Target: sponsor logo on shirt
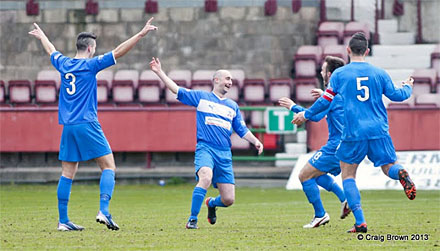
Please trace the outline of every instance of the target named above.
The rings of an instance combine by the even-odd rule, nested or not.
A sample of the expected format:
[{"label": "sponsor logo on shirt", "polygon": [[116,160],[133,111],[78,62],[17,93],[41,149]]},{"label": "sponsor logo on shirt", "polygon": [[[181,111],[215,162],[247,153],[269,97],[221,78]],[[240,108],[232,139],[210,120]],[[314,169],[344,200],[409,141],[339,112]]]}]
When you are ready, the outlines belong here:
[{"label": "sponsor logo on shirt", "polygon": [[218,115],[226,118],[232,120],[236,115],[235,111],[231,108],[225,105],[224,105],[210,101],[203,99],[201,99],[198,106],[197,107],[197,111]]},{"label": "sponsor logo on shirt", "polygon": [[212,125],[221,127],[227,130],[231,130],[231,123],[222,119],[208,116],[206,116],[205,119],[205,124],[208,125]]}]

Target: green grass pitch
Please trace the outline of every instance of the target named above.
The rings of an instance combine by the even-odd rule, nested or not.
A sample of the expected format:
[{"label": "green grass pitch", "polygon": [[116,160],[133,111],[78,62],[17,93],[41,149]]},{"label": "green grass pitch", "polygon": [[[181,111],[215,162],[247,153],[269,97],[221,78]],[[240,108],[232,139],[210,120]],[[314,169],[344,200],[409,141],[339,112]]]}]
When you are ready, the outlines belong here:
[{"label": "green grass pitch", "polygon": [[[330,223],[317,229],[303,229],[302,225],[308,223],[313,215],[313,210],[302,191],[288,191],[282,188],[236,188],[236,203],[230,208],[219,208],[217,212],[217,224],[211,225],[206,221],[207,208],[203,205],[199,218],[199,230],[186,230],[184,226],[189,215],[193,185],[168,185],[163,187],[152,185],[117,185],[110,207],[114,220],[121,226],[121,231],[112,231],[94,221],[99,205],[99,187],[94,185],[77,185],[73,184],[69,206],[69,216],[72,221],[85,227],[85,232],[60,232],[56,230],[58,217],[56,193],[56,185],[1,185],[0,190],[0,250],[31,250],[53,249],[63,250],[78,249],[123,250],[138,250],[142,249],[157,250],[264,250],[321,249],[342,250],[379,249],[440,250],[440,191],[418,191],[415,201],[409,201],[402,191],[361,191],[363,208],[367,220],[369,238],[364,233],[363,240],[358,240],[358,235],[345,233],[355,222],[351,213],[344,221],[339,219],[340,204],[335,196],[325,191],[321,191],[324,205],[331,218]],[[407,241],[385,239],[388,235],[409,236]],[[217,196],[217,190],[210,188],[207,196]],[[365,240],[376,236],[379,240]],[[380,241],[380,235],[384,237],[384,242]],[[421,235],[423,240],[410,240],[414,238],[420,239]]]}]

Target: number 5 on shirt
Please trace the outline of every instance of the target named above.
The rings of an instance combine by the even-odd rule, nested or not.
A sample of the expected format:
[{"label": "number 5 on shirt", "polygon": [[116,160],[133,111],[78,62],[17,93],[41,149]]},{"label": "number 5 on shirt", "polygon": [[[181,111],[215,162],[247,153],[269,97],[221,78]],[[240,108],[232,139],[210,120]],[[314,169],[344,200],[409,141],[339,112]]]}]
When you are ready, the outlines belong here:
[{"label": "number 5 on shirt", "polygon": [[363,102],[369,99],[369,90],[368,86],[363,86],[361,85],[361,81],[368,81],[368,77],[358,77],[356,78],[357,84],[357,90],[362,91],[360,90],[364,90],[364,97],[361,96],[363,95],[357,95],[357,99],[362,102]]}]

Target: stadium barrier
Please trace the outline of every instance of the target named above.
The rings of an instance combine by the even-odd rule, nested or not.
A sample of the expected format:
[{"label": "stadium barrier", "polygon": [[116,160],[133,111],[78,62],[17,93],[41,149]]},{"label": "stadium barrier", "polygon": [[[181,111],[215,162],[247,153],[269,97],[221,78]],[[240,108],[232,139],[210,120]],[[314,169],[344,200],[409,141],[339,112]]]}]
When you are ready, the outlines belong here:
[{"label": "stadium barrier", "polygon": [[[157,108],[101,107],[98,114],[99,119],[105,134],[115,152],[191,152],[195,150],[196,140],[196,120],[195,109],[188,107]],[[51,107],[44,108],[22,107],[14,108],[0,108],[0,152],[58,152],[62,128],[58,123],[57,108]],[[416,109],[388,109],[388,115],[391,134],[396,150],[400,151],[431,150],[440,150],[440,109],[436,108]],[[326,142],[328,135],[325,120],[318,123],[307,123],[308,146],[309,150],[317,150]]]}]

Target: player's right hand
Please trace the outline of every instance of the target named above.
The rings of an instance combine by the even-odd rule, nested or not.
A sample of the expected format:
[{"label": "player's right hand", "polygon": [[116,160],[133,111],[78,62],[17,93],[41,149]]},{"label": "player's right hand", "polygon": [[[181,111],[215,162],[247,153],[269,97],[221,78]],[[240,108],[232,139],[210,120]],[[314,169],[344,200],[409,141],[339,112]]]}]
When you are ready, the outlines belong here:
[{"label": "player's right hand", "polygon": [[158,58],[156,58],[152,57],[152,61],[149,63],[150,67],[153,72],[157,73],[161,71],[161,64]]},{"label": "player's right hand", "polygon": [[151,17],[147,22],[143,29],[141,30],[139,34],[143,37],[143,36],[147,35],[148,32],[152,30],[156,30],[159,28],[153,25],[151,25],[152,20],[153,22],[154,17]]},{"label": "player's right hand", "polygon": [[305,114],[304,110],[303,112],[298,113],[294,115],[294,119],[290,122],[293,124],[297,124],[295,125],[299,126],[305,122],[307,120],[304,115]]},{"label": "player's right hand", "polygon": [[283,97],[278,100],[279,105],[286,108],[290,110],[292,106],[296,105],[295,104],[292,100],[286,97]]}]

